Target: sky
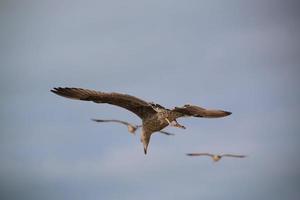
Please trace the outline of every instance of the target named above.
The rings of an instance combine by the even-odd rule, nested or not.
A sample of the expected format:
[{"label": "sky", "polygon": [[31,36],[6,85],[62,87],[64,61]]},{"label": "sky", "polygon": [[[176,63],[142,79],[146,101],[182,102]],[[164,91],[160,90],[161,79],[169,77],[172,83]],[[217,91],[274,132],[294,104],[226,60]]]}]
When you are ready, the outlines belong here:
[{"label": "sky", "polygon": [[[250,1],[194,0],[187,1],[165,0],[112,0],[108,1],[30,0],[25,1],[1,0],[0,5],[0,155],[0,199],[25,200],[43,199],[47,200],[144,199],[185,199],[194,200],[239,199],[250,200],[254,199],[295,200],[300,197],[299,123],[300,27],[299,2],[290,0],[254,0]],[[232,115],[225,118],[215,119],[183,118],[177,121],[186,126],[186,130],[170,127],[165,129],[176,136],[153,134],[146,157],[138,135],[129,135],[125,127],[115,124],[96,124],[90,118],[116,118],[138,124],[142,121],[127,110],[110,105],[71,100],[57,96],[49,91],[54,87],[79,87],[108,92],[117,92],[130,94],[150,102],[155,102],[169,108],[190,104],[231,111]],[[188,157],[184,154],[191,152],[232,153],[248,155],[245,159],[223,159],[215,164],[207,157]]]}]

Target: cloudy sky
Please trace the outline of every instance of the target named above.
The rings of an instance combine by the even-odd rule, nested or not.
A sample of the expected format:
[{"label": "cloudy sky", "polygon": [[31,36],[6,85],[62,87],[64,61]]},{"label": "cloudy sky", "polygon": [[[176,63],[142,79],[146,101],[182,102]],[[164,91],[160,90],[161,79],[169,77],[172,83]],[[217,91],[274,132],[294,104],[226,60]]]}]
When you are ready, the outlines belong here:
[{"label": "cloudy sky", "polygon": [[[299,123],[300,27],[299,2],[286,0],[223,1],[219,0],[196,1],[156,0],[119,0],[101,1],[37,0],[17,1],[1,0],[0,5],[0,128],[0,199],[43,199],[47,200],[78,199],[120,199],[124,200],[141,199],[188,199],[192,200],[205,199],[239,199],[250,200],[254,199],[297,200],[300,194]],[[131,94],[148,101],[153,101],[170,108],[190,103],[209,108],[217,108],[234,112],[231,116],[220,119],[201,119],[193,118],[178,119],[187,129],[166,128],[177,135],[172,137],[156,134],[152,136],[147,157],[143,153],[143,148],[138,135],[132,137],[123,126],[112,124],[96,124],[89,118],[117,118],[140,124],[140,119],[133,114],[121,108],[65,99],[50,93],[49,89],[60,86],[79,87],[109,92],[113,91]],[[249,155],[247,159],[224,159],[214,164],[209,158],[187,158],[184,153],[196,151],[218,153],[236,153]]]}]

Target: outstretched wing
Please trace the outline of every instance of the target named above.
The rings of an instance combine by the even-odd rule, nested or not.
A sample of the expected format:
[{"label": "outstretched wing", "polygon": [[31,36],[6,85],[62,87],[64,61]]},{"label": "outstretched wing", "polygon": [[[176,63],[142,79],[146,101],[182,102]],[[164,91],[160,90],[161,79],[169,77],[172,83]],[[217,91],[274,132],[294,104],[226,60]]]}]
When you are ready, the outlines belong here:
[{"label": "outstretched wing", "polygon": [[99,119],[92,119],[93,121],[98,122],[114,122],[123,124],[127,126],[129,125],[130,126],[136,127],[136,126],[127,122],[120,120],[111,119],[107,120]]},{"label": "outstretched wing", "polygon": [[106,103],[122,107],[134,113],[143,119],[145,117],[150,114],[153,114],[157,112],[146,102],[140,99],[130,95],[117,93],[108,93],[100,92],[92,90],[77,88],[65,88],[57,87],[59,88],[54,88],[51,92],[64,97],[78,100],[91,101],[95,102],[96,103]]},{"label": "outstretched wing", "polygon": [[190,156],[208,156],[212,157],[215,155],[208,153],[188,153],[185,155]]},{"label": "outstretched wing", "polygon": [[[129,126],[133,127],[137,129],[142,127],[142,125],[136,125],[129,123],[125,121],[112,119],[105,120],[103,119],[92,119],[93,121],[98,122],[114,122],[123,124]],[[169,136],[173,135],[172,136],[176,134],[174,134],[169,132],[163,131],[158,131],[159,133],[164,134]]]},{"label": "outstretched wing", "polygon": [[182,107],[176,107],[171,111],[174,112],[180,113],[179,116],[179,117],[184,116],[203,117],[208,118],[214,118],[223,117],[227,116],[231,114],[231,112],[220,110],[212,110],[203,108],[198,106],[192,105],[185,105]]},{"label": "outstretched wing", "polygon": [[228,154],[224,154],[220,156],[225,157],[231,157],[242,158],[246,157],[246,155],[242,155]]}]

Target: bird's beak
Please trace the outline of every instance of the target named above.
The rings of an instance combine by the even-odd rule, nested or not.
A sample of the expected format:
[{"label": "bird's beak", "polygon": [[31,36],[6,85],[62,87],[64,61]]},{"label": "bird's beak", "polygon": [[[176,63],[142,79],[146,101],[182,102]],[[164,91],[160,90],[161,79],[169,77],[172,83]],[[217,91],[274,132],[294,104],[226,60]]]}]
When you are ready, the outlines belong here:
[{"label": "bird's beak", "polygon": [[147,154],[147,150],[148,144],[144,144],[144,154],[146,155]]},{"label": "bird's beak", "polygon": [[147,148],[150,140],[150,136],[152,135],[147,135],[144,130],[142,131],[141,140],[143,144],[144,149],[144,153],[146,156],[147,152]]},{"label": "bird's beak", "polygon": [[144,147],[144,151],[145,155],[147,154],[148,144],[143,143]]}]

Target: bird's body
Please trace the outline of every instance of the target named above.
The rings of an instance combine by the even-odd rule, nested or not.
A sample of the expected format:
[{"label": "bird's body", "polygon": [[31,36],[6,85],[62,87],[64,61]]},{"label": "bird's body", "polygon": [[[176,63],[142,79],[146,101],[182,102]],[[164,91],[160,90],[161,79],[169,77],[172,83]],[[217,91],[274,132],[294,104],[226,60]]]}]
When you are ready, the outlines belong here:
[{"label": "bird's body", "polygon": [[149,116],[146,118],[142,120],[143,125],[143,129],[148,132],[155,132],[161,130],[169,125],[167,121],[166,122],[166,117],[169,121],[173,121],[174,120],[170,120],[170,118],[167,112],[165,113],[157,113],[153,115]]},{"label": "bird's body", "polygon": [[148,118],[143,119],[143,125],[141,137],[141,140],[144,144],[144,151],[146,155],[148,145],[150,140],[151,135],[155,132],[159,131],[171,124],[168,122],[176,122],[175,126],[179,127],[184,128],[184,126],[178,124],[176,120],[179,116],[183,116],[182,115],[181,113],[173,112],[172,114],[172,112],[168,110],[164,110],[166,111],[156,113],[156,114],[146,117]]},{"label": "bird's body", "polygon": [[216,162],[220,160],[221,158],[226,157],[242,158],[246,157],[245,155],[229,154],[219,154],[203,153],[188,153],[185,155],[192,156],[208,156],[212,158],[212,160]]},{"label": "bird's body", "polygon": [[169,125],[181,128],[185,128],[176,121],[177,118],[186,116],[214,118],[227,116],[231,114],[230,112],[219,110],[209,110],[202,108],[198,106],[190,105],[185,105],[182,107],[176,107],[172,110],[164,108],[163,106],[154,103],[150,103],[130,95],[117,93],[108,93],[100,92],[92,90],[77,88],[62,88],[58,87],[60,88],[55,88],[51,91],[56,94],[68,98],[86,101],[92,101],[96,103],[106,103],[122,107],[134,113],[142,119],[142,129],[141,140],[144,146],[144,153],[146,154],[151,135],[155,132],[159,131]]},{"label": "bird's body", "polygon": [[137,129],[137,127],[132,126],[128,125],[127,128],[128,126],[128,131],[133,134],[134,134]]},{"label": "bird's body", "polygon": [[213,161],[217,162],[218,161],[223,157],[219,155],[213,155],[212,157]]}]

